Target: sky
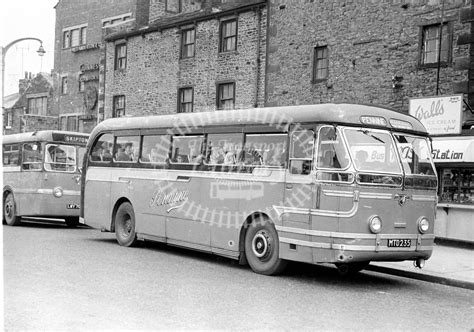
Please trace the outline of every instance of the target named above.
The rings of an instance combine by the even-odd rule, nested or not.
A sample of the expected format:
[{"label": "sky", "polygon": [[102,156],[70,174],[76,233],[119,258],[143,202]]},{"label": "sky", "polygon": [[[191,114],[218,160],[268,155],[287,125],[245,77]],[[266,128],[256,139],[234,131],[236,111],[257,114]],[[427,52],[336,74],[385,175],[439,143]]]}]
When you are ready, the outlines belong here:
[{"label": "sky", "polygon": [[47,53],[42,57],[38,56],[37,50],[39,49],[40,42],[32,40],[19,42],[10,47],[5,55],[5,96],[18,92],[18,80],[24,77],[24,72],[31,72],[35,74],[42,72],[50,73],[54,64],[55,12],[54,6],[58,3],[58,0],[0,0],[0,46],[4,47],[17,39],[29,37],[37,38],[43,41],[43,47]]}]

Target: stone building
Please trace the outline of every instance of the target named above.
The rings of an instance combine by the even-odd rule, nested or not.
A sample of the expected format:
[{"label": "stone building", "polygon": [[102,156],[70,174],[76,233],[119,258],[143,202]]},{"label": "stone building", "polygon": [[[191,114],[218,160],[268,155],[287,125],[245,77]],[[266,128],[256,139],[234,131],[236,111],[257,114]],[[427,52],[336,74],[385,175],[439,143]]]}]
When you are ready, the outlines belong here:
[{"label": "stone building", "polygon": [[54,67],[54,106],[53,113],[59,117],[59,129],[86,132],[90,132],[97,123],[98,109],[102,102],[100,98],[100,91],[103,84],[103,69],[99,65],[103,62],[104,48],[103,38],[106,27],[118,27],[136,20],[136,4],[141,0],[59,0],[55,7],[56,11]]},{"label": "stone building", "polygon": [[[373,103],[389,106],[407,113],[409,98],[464,93],[466,105],[474,107],[473,74],[469,70],[469,64],[472,60],[474,52],[469,43],[474,41],[471,34],[472,6],[470,0],[391,0],[369,1],[362,0],[314,1],[270,0],[269,5],[268,46],[265,96],[266,106],[340,102]],[[472,113],[467,106],[463,116],[466,124],[472,119]],[[441,35],[441,53],[438,49],[441,23],[443,27]],[[438,67],[438,52],[441,60]]]},{"label": "stone building", "polygon": [[51,75],[44,73],[40,73],[34,76],[30,73],[25,73],[25,78],[19,81],[19,92],[5,97],[4,104],[3,134],[6,135],[24,132],[57,128],[58,124],[58,118],[53,113],[53,81]]},{"label": "stone building", "polygon": [[145,26],[131,26],[125,30],[117,32],[110,30],[106,38],[105,91],[105,118],[122,116],[151,115],[180,112],[197,112],[217,109],[259,107],[264,106],[264,91],[267,17],[266,1],[211,1],[185,0],[181,1],[161,0],[150,0],[149,5],[149,23]]}]

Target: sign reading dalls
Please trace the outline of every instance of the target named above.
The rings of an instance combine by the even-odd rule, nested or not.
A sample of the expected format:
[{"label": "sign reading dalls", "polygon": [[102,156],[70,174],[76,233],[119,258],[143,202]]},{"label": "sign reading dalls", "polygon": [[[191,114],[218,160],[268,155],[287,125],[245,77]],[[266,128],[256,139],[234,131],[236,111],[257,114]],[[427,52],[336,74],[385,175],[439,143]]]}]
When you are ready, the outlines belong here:
[{"label": "sign reading dalls", "polygon": [[434,135],[457,134],[461,133],[462,107],[462,95],[454,95],[450,96],[440,96],[434,97],[414,98],[409,100],[409,114],[420,120],[427,130],[429,134]]}]

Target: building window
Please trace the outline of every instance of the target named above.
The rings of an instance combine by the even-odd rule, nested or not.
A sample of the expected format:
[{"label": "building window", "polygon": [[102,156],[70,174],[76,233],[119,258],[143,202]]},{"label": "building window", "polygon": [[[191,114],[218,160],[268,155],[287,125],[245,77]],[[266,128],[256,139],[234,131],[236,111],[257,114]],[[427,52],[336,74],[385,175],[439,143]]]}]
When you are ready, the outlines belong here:
[{"label": "building window", "polygon": [[5,119],[6,124],[6,128],[8,129],[12,127],[13,119],[13,113],[11,111],[7,111],[6,114],[6,121]]},{"label": "building window", "polygon": [[313,81],[327,80],[328,76],[328,68],[329,64],[328,57],[328,50],[327,46],[323,46],[321,47],[315,47],[314,50],[313,76]]},{"label": "building window", "polygon": [[78,86],[78,91],[80,92],[84,92],[85,90],[85,83],[84,79],[85,79],[84,75],[80,74],[82,75],[79,75]]},{"label": "building window", "polygon": [[28,98],[28,114],[42,115],[46,115],[47,113],[47,98],[45,95],[44,97]]},{"label": "building window", "polygon": [[74,27],[63,30],[63,48],[67,48],[74,47],[86,44],[87,28],[86,24],[84,27],[84,25],[82,26]]},{"label": "building window", "polygon": [[68,78],[69,77],[65,76],[61,78],[61,94],[67,94],[68,92]]},{"label": "building window", "polygon": [[195,53],[195,30],[193,27],[192,29],[184,30],[182,31],[181,44],[181,58],[185,58],[194,57]]},{"label": "building window", "polygon": [[102,20],[102,26],[103,28],[115,26],[122,24],[132,19],[132,13],[129,13],[125,14],[107,18]]},{"label": "building window", "polygon": [[180,13],[181,11],[181,0],[165,0],[165,9],[167,12],[174,13]]},{"label": "building window", "polygon": [[114,96],[113,99],[113,117],[121,117],[125,116],[125,97],[124,95],[120,95],[118,96]]},{"label": "building window", "polygon": [[78,117],[76,116],[68,116],[67,119],[67,123],[66,130],[69,131],[77,131],[77,121]]},{"label": "building window", "polygon": [[193,89],[192,87],[188,87],[186,88],[180,88],[179,91],[179,98],[178,113],[182,113],[193,112]]},{"label": "building window", "polygon": [[439,46],[440,32],[440,24],[431,25],[422,27],[422,37],[420,61],[422,65],[438,64],[438,56],[440,56],[440,62],[445,63],[450,62],[451,50],[451,30],[448,23],[444,23],[441,32],[441,50]]},{"label": "building window", "polygon": [[228,109],[232,109],[234,108],[235,100],[235,84],[236,83],[233,82],[229,83],[224,83],[218,84],[217,89],[217,96],[218,94],[217,103],[217,109],[221,110]]},{"label": "building window", "polygon": [[237,22],[236,18],[231,20],[221,22],[220,37],[220,45],[219,49],[221,53],[222,52],[235,51],[237,44]]},{"label": "building window", "polygon": [[126,68],[127,45],[124,42],[123,44],[119,44],[115,46],[115,70],[124,69]]}]

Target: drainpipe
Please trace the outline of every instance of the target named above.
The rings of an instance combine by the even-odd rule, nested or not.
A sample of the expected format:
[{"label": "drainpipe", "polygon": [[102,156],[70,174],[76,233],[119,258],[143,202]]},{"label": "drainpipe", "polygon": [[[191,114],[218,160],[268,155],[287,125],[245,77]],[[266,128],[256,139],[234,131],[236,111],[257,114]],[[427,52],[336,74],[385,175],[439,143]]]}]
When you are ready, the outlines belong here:
[{"label": "drainpipe", "polygon": [[257,41],[256,60],[257,64],[256,69],[256,77],[255,94],[255,98],[254,107],[256,108],[258,107],[259,89],[260,72],[261,64],[260,54],[261,46],[261,41],[260,43],[261,35],[261,10],[262,10],[258,5],[256,9],[257,21]]},{"label": "drainpipe", "polygon": [[436,95],[440,94],[439,93],[439,89],[440,69],[441,52],[442,46],[442,33],[444,17],[444,0],[442,0],[441,15],[441,19],[439,35],[439,43],[437,61],[437,71],[436,90]]}]

